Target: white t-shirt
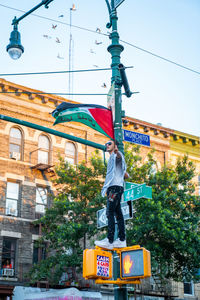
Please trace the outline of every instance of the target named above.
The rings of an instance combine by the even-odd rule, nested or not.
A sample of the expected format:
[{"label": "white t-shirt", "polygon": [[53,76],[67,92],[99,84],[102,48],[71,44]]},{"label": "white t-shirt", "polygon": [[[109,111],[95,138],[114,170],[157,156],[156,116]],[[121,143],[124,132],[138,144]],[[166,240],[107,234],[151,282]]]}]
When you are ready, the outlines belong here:
[{"label": "white t-shirt", "polygon": [[109,185],[110,186],[114,186],[114,185],[118,186],[122,186],[123,188],[124,178],[124,171],[122,169],[122,158],[120,157],[121,158],[116,158],[116,165],[113,178]]}]

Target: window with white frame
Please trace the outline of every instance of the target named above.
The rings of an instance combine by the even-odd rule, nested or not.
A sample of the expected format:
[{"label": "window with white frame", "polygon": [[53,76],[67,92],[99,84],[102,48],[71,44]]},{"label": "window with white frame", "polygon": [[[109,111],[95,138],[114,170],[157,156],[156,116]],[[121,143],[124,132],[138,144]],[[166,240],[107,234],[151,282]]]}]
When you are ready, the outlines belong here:
[{"label": "window with white frame", "polygon": [[49,155],[50,151],[50,143],[49,138],[45,135],[41,135],[39,136],[38,145],[38,149],[39,147],[38,154],[38,163],[47,164],[49,164],[50,159]]},{"label": "window with white frame", "polygon": [[194,285],[192,281],[190,282],[184,282],[184,293],[185,295],[189,295],[193,296],[194,294]]},{"label": "window with white frame", "polygon": [[12,127],[10,131],[9,151],[9,157],[16,160],[22,160],[22,134],[21,130],[15,127]]},{"label": "window with white frame", "polygon": [[18,214],[18,210],[19,192],[19,183],[13,182],[7,182],[6,199],[6,215],[10,215],[17,216]]},{"label": "window with white frame", "polygon": [[47,206],[47,188],[39,186],[37,186],[36,189],[36,205],[35,209],[36,213],[39,213],[44,214],[45,212],[45,210]]},{"label": "window with white frame", "polygon": [[67,142],[65,146],[65,161],[67,161],[72,164],[76,164],[76,148],[74,144],[75,143],[69,142]]}]

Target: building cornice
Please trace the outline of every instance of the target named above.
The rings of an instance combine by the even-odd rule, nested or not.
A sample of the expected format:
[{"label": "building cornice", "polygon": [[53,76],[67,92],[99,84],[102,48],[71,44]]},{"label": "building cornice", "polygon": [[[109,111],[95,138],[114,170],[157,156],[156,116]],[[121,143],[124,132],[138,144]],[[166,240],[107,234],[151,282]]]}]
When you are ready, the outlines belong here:
[{"label": "building cornice", "polygon": [[35,98],[40,99],[41,103],[44,104],[49,102],[53,102],[55,106],[55,107],[59,104],[63,102],[78,103],[78,102],[63,98],[63,97],[57,95],[47,94],[39,90],[37,90],[30,88],[17,84],[8,81],[4,79],[0,78],[0,92],[3,93],[8,96],[10,95],[14,96],[12,95],[19,97],[26,96],[27,100],[30,100],[34,102]]}]

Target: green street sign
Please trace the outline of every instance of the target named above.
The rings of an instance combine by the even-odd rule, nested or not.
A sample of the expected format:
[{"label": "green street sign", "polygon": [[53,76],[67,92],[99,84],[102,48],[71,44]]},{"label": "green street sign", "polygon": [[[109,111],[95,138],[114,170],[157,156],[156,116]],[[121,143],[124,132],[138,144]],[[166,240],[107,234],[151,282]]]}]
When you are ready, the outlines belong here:
[{"label": "green street sign", "polygon": [[136,183],[131,182],[127,182],[126,180],[125,185],[125,190],[130,189],[134,187],[141,185]]},{"label": "green street sign", "polygon": [[134,183],[129,183],[133,185],[133,187],[128,189],[124,191],[124,201],[132,201],[136,200],[140,198],[145,198],[152,199],[152,188],[148,186],[145,185],[147,184],[136,185],[136,183],[134,187]]}]

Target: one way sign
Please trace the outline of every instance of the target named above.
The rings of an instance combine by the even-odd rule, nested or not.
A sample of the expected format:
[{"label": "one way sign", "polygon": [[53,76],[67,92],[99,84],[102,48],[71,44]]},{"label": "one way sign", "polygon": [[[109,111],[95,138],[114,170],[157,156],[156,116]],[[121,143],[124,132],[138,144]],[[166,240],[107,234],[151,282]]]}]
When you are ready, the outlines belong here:
[{"label": "one way sign", "polygon": [[[97,211],[97,228],[101,228],[107,226],[108,224],[108,220],[106,214],[106,208],[104,208],[102,209]],[[127,220],[131,218],[132,216],[132,212],[130,212],[130,210],[132,206],[130,207],[128,203],[129,202],[121,202],[121,206],[123,215],[124,216],[124,220]]]}]

